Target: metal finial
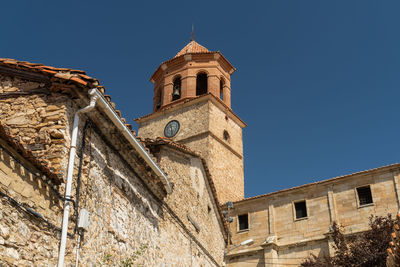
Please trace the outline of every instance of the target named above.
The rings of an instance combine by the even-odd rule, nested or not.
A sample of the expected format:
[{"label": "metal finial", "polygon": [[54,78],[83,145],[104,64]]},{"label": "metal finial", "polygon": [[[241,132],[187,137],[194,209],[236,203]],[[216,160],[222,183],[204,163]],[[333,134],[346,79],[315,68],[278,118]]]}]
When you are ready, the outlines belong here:
[{"label": "metal finial", "polygon": [[191,37],[191,41],[194,41],[194,26],[192,23],[192,28]]}]

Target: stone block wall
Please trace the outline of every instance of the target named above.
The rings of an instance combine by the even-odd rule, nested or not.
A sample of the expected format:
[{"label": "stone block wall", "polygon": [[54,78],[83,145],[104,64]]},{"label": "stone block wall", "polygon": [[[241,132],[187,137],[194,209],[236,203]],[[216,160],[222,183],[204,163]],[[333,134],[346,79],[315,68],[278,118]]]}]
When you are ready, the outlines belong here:
[{"label": "stone block wall", "polygon": [[[40,172],[29,166],[29,162],[26,162],[16,151],[9,147],[0,138],[0,145],[6,149],[0,148],[0,190],[1,194],[0,203],[0,266],[11,266],[54,266],[56,262],[58,254],[58,241],[60,237],[59,232],[53,227],[49,227],[49,223],[55,226],[59,226],[61,222],[62,202],[57,194],[54,193],[42,178],[42,175],[36,176]],[[27,208],[42,216],[42,219],[24,209]]]},{"label": "stone block wall", "polygon": [[68,151],[67,143],[69,139],[69,132],[65,130],[71,119],[67,117],[67,111],[70,107],[71,103],[67,95],[58,93],[53,93],[49,91],[49,85],[44,83],[33,82],[14,77],[4,76],[0,76],[0,122],[9,129],[9,133],[17,137],[23,142],[25,147],[34,153],[36,157],[48,161],[49,165],[57,171],[62,171],[67,161],[66,155]]},{"label": "stone block wall", "polygon": [[[273,259],[274,264],[298,264],[311,253],[318,256],[334,253],[330,246],[332,241],[329,237],[329,226],[335,221],[343,226],[345,234],[357,233],[368,229],[369,217],[373,214],[379,216],[385,216],[389,213],[396,214],[399,207],[398,191],[397,187],[399,180],[398,174],[400,166],[399,164],[334,179],[280,191],[234,203],[236,207],[230,212],[234,219],[230,226],[233,246],[249,239],[253,239],[254,243],[249,246],[238,248],[230,252],[227,260],[228,266],[242,266],[238,262],[243,263],[247,261],[246,256],[259,251],[264,251],[266,266],[270,266],[271,262],[267,263],[267,259]],[[359,206],[356,188],[370,185],[373,200],[373,204]],[[306,200],[307,218],[296,219],[294,202]],[[249,214],[249,229],[240,231],[238,227],[238,216],[242,214]],[[249,263],[254,256],[249,256]],[[260,266],[255,264],[250,266]],[[269,242],[265,241],[270,238]]]},{"label": "stone block wall", "polygon": [[204,133],[208,131],[209,123],[208,106],[207,102],[204,101],[199,103],[182,108],[178,110],[171,111],[163,116],[159,116],[152,119],[147,120],[141,123],[138,132],[138,136],[145,138],[151,138],[164,137],[164,129],[167,123],[172,120],[178,120],[180,124],[180,129],[178,133],[173,137],[171,139],[178,142],[186,139],[198,134]]},{"label": "stone block wall", "polygon": [[[221,109],[221,104],[215,104],[215,101],[205,98],[191,103],[183,104],[147,119],[140,120],[138,133],[140,137],[147,138],[155,138],[164,136],[164,129],[167,123],[172,120],[178,120],[180,124],[180,131],[171,139],[176,142],[182,143],[203,157],[207,162],[212,177],[217,190],[218,198],[221,203],[228,201],[236,201],[244,198],[244,180],[243,157],[243,151],[242,128],[237,122],[230,117],[232,115]],[[228,132],[228,139],[224,139],[224,131]]]},{"label": "stone block wall", "polygon": [[200,159],[191,155],[182,153],[175,150],[164,147],[160,152],[160,165],[164,168],[174,185],[174,192],[167,197],[166,201],[182,220],[191,232],[219,262],[223,262],[223,253],[225,245],[222,226],[222,221],[218,220],[219,216],[217,208],[217,204],[212,196],[212,192],[202,163]]}]

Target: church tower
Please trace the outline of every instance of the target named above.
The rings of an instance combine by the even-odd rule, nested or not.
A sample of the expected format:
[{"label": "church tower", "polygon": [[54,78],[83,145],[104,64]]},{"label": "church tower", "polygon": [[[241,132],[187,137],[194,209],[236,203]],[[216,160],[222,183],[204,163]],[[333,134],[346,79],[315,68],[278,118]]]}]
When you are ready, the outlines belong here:
[{"label": "church tower", "polygon": [[154,84],[153,113],[134,120],[139,124],[138,136],[145,138],[167,137],[174,141],[185,145],[202,156],[206,161],[217,191],[218,199],[222,203],[244,199],[243,147],[242,130],[246,125],[231,109],[231,74],[236,70],[220,52],[212,52],[192,40],[173,58],[162,63],[153,74],[150,80]]}]

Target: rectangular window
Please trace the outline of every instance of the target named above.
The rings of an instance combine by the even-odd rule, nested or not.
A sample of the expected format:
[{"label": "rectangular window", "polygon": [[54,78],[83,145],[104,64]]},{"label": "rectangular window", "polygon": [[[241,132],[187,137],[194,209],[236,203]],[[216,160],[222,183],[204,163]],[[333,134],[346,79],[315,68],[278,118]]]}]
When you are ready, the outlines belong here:
[{"label": "rectangular window", "polygon": [[307,212],[306,205],[306,201],[304,200],[305,201],[301,201],[294,203],[296,216],[296,219],[307,218]]},{"label": "rectangular window", "polygon": [[248,214],[242,214],[244,215],[239,215],[238,218],[239,231],[243,230],[247,230],[249,229]]},{"label": "rectangular window", "polygon": [[361,206],[371,204],[373,203],[373,201],[370,186],[368,185],[369,186],[361,187],[357,188],[357,193],[360,207]]}]

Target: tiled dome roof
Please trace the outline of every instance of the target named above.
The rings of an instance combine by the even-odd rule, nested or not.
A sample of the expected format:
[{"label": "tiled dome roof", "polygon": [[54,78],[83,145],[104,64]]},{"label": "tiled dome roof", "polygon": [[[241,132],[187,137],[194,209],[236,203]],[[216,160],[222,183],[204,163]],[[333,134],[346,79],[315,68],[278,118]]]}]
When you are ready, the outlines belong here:
[{"label": "tiled dome roof", "polygon": [[174,57],[177,57],[185,54],[192,53],[205,53],[210,52],[208,49],[203,46],[199,44],[195,41],[191,41]]}]

